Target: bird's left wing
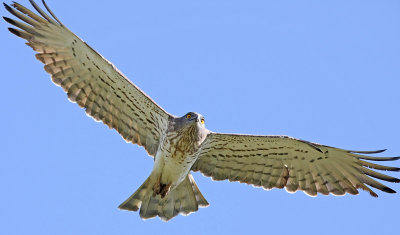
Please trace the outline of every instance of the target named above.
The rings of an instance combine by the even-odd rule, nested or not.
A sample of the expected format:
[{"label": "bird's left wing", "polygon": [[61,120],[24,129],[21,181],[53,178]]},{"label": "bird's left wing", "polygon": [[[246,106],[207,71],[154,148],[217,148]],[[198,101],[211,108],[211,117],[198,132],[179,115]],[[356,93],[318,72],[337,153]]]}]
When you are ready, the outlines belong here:
[{"label": "bird's left wing", "polygon": [[389,193],[396,193],[392,189],[371,178],[372,177],[391,182],[400,182],[399,179],[379,173],[369,168],[387,171],[399,171],[400,168],[379,165],[363,160],[382,161],[396,160],[400,157],[371,157],[364,154],[378,153],[383,151],[357,151],[345,150],[300,140],[285,136],[259,136],[228,134],[210,133],[201,146],[198,159],[192,167],[192,171],[199,171],[215,180],[224,180],[237,181],[263,187],[267,189],[285,187],[288,192],[303,191],[309,195],[316,196],[318,192],[324,194],[344,195],[345,193],[358,194],[358,188],[368,191],[373,197],[378,195],[365,185],[368,185]]},{"label": "bird's left wing", "polygon": [[67,94],[69,99],[85,109],[87,114],[96,120],[101,121],[121,134],[125,140],[145,147],[148,153],[154,156],[158,148],[160,134],[167,128],[169,118],[172,117],[136,86],[132,83],[108,61],[63,25],[50,10],[43,0],[44,5],[51,16],[47,15],[34,1],[29,0],[41,17],[18,3],[14,3],[10,6],[3,4],[7,10],[25,23],[4,17],[7,22],[20,29],[8,28],[12,33],[28,41],[27,44],[37,52],[36,58],[45,64],[44,68],[51,75],[53,83],[62,87]]}]

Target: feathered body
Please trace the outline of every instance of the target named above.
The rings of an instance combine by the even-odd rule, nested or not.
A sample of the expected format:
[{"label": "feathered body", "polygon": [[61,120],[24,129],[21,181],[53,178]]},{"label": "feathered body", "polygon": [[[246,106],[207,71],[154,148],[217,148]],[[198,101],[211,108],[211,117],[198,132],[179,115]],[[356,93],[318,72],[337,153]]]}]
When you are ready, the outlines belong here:
[{"label": "feathered body", "polygon": [[135,210],[140,209],[140,215],[144,218],[150,218],[157,215],[166,220],[171,218],[180,212],[187,214],[197,210],[199,206],[207,206],[208,202],[204,198],[198,189],[193,179],[189,173],[199,154],[200,147],[209,132],[201,121],[205,119],[199,114],[191,112],[183,117],[170,119],[167,131],[161,135],[159,148],[155,156],[153,169],[150,175],[143,185],[128,199],[120,205],[120,209]]},{"label": "feathered body", "polygon": [[162,135],[159,148],[155,157],[155,161],[152,173],[153,176],[159,179],[160,185],[170,185],[170,189],[165,189],[163,193],[155,191],[156,194],[160,193],[163,198],[165,195],[165,191],[173,190],[178,184],[184,180],[198,156],[198,151],[202,142],[203,142],[209,132],[201,122],[202,116],[196,113],[188,113],[192,117],[188,119],[185,117],[175,118],[171,121],[167,131]]}]

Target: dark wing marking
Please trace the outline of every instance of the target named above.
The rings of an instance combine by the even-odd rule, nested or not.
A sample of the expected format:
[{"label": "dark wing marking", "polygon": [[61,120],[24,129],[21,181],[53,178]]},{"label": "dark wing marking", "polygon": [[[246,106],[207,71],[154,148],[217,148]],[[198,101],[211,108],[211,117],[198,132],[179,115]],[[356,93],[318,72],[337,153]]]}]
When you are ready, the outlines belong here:
[{"label": "dark wing marking", "polygon": [[45,64],[44,69],[51,75],[53,83],[62,87],[67,94],[69,99],[85,109],[87,114],[97,121],[101,121],[110,127],[118,131],[125,140],[145,147],[148,153],[154,156],[158,148],[160,135],[167,129],[168,121],[172,116],[165,111],[141,90],[131,82],[109,62],[63,25],[54,15],[43,1],[45,7],[51,16],[47,15],[33,0],[29,1],[41,16],[34,13],[25,7],[17,3],[11,4],[12,8],[4,3],[5,8],[23,22],[4,17],[7,22],[20,29],[9,28],[10,32],[28,41],[27,44],[37,52],[36,58]]},{"label": "dark wing marking", "polygon": [[368,191],[372,196],[377,197],[376,193],[365,185],[369,185],[382,191],[395,194],[395,191],[370,177],[390,182],[400,182],[400,179],[379,173],[371,169],[390,171],[399,171],[400,168],[385,166],[367,162],[361,159],[376,161],[388,161],[400,159],[397,157],[374,157],[362,155],[378,153],[383,151],[352,151],[331,147],[283,136],[258,136],[211,133],[207,137],[201,148],[198,159],[192,167],[192,171],[199,171],[215,180],[224,180],[237,181],[263,187],[267,189],[285,187],[288,192],[294,192],[300,189],[311,196],[316,196],[318,192],[324,194],[344,195],[345,193],[358,194],[358,188]]}]

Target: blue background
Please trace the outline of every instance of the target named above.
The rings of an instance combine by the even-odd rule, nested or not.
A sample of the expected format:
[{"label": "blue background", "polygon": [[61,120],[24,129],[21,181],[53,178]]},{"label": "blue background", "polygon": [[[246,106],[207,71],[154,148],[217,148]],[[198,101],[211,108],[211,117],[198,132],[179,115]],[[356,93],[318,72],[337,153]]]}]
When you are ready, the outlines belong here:
[{"label": "blue background", "polygon": [[[352,0],[320,1],[270,1],[264,0],[242,1],[232,0],[172,1],[60,1],[48,0],[49,6],[63,23],[113,63],[128,77],[170,113],[181,116],[188,111],[201,112],[206,118],[206,126],[211,130],[220,132],[260,134],[282,134],[337,147],[360,150],[388,149],[382,156],[400,156],[399,134],[400,68],[400,1],[360,1]],[[198,173],[193,174],[200,189],[211,205],[189,216],[179,216],[166,223],[157,218],[144,221],[135,213],[117,210],[117,206],[137,189],[147,177],[152,169],[153,161],[142,148],[124,142],[117,133],[87,117],[82,109],[68,101],[62,90],[51,83],[40,62],[34,59],[34,52],[6,30],[7,25],[4,21],[0,25],[1,54],[0,121],[1,128],[0,143],[0,234],[222,234],[226,233],[249,234],[261,233],[270,234],[398,234],[400,196],[380,192],[377,200],[364,191],[357,196],[319,196],[313,199],[300,192],[292,194],[276,189],[268,191],[238,183],[214,182]],[[389,182],[390,187],[398,191],[400,186]],[[1,15],[11,16],[4,9],[0,9]],[[394,166],[400,167],[399,162],[388,162]],[[28,1],[20,1],[25,5],[29,5]]]}]

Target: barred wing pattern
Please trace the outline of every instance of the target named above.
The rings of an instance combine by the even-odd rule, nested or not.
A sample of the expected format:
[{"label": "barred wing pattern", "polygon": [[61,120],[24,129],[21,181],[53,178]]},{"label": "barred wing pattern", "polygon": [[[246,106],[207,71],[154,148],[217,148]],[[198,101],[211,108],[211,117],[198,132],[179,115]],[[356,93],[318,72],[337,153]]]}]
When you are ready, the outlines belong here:
[{"label": "barred wing pattern", "polygon": [[12,33],[28,41],[27,44],[37,52],[36,58],[45,64],[44,68],[51,75],[53,83],[62,87],[67,94],[69,99],[85,109],[87,114],[97,121],[101,121],[121,134],[125,140],[145,147],[148,153],[154,156],[158,148],[160,135],[167,129],[168,121],[171,116],[131,82],[109,62],[63,25],[50,10],[43,0],[43,3],[51,17],[38,7],[34,1],[29,0],[41,17],[18,3],[14,3],[10,6],[4,4],[7,10],[25,23],[4,17],[7,22],[20,29],[8,28]]},{"label": "barred wing pattern", "polygon": [[396,160],[400,157],[373,157],[364,155],[382,152],[384,151],[354,151],[325,146],[284,136],[259,136],[228,134],[210,133],[203,144],[198,159],[192,167],[192,171],[199,171],[215,180],[222,180],[237,181],[262,187],[266,189],[285,187],[288,192],[293,192],[300,190],[311,196],[315,196],[319,193],[326,195],[330,193],[337,195],[344,195],[345,193],[358,194],[358,188],[368,191],[372,196],[377,197],[376,193],[371,190],[367,185],[388,193],[396,193],[392,189],[375,180],[371,177],[390,182],[400,182],[400,179],[385,175],[372,170],[369,168],[387,171],[399,171],[400,168],[384,166],[365,161],[363,160],[382,161]]}]

